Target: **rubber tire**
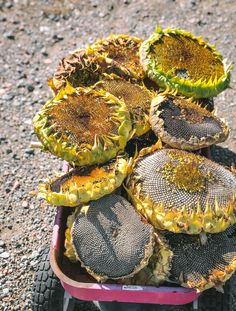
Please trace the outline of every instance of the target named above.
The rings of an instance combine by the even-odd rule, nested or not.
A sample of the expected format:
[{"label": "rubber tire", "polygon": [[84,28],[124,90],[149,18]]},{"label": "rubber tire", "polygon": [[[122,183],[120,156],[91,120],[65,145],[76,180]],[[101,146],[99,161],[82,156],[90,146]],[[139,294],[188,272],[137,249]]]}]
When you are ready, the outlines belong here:
[{"label": "rubber tire", "polygon": [[49,260],[49,256],[50,246],[45,246],[40,253],[38,265],[37,264],[35,275],[32,293],[32,311],[63,311],[63,306],[64,290],[59,280],[54,273],[51,268]]},{"label": "rubber tire", "polygon": [[[64,290],[59,280],[54,273],[51,268],[49,260],[49,255],[50,247],[46,246],[41,250],[39,258],[39,262],[36,268],[34,283],[32,293],[32,311],[63,311],[63,306]],[[224,294],[218,292],[214,289],[210,289],[205,291],[200,297],[198,303],[198,311],[236,311],[236,275],[233,275],[229,281],[224,285]],[[187,305],[185,306],[178,306],[173,307],[169,306],[166,306],[166,310],[189,310],[193,309]],[[156,306],[157,310],[161,311],[164,306]]]}]

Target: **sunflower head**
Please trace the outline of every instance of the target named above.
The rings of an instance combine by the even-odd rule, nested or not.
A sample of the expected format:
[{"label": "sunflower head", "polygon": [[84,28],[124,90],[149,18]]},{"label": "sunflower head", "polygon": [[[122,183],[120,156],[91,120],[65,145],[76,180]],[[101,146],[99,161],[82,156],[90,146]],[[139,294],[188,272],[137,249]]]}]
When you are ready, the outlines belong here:
[{"label": "sunflower head", "polygon": [[112,95],[102,90],[96,91],[89,88],[81,88],[75,89],[67,84],[66,89],[61,90],[58,95],[44,105],[33,121],[35,130],[45,149],[71,163],[79,166],[96,164],[105,162],[110,159],[115,157],[118,151],[124,149],[131,129],[131,125],[129,113],[124,103]]},{"label": "sunflower head", "polygon": [[111,59],[119,66],[126,68],[130,73],[131,77],[138,79],[143,79],[144,75],[144,72],[139,59],[139,50],[140,46],[143,41],[142,39],[135,37],[128,36],[128,35],[121,34],[119,35],[111,35],[104,39],[99,40],[91,47],[96,51],[101,54]]},{"label": "sunflower head", "polygon": [[104,164],[89,166],[75,168],[68,173],[58,178],[46,182],[39,185],[39,196],[47,200],[48,203],[59,206],[77,206],[82,203],[86,203],[92,200],[96,200],[114,191],[121,185],[127,174],[128,168],[128,163],[124,157],[119,156]]},{"label": "sunflower head", "polygon": [[149,115],[150,107],[152,99],[156,96],[156,93],[147,89],[144,85],[142,86],[136,82],[136,83],[128,81],[119,77],[115,75],[104,75],[102,80],[97,83],[94,87],[96,89],[101,89],[106,91],[110,93],[125,103],[129,111],[133,128],[132,137],[140,136],[144,134],[150,130]]},{"label": "sunflower head", "polygon": [[112,60],[98,53],[90,47],[89,48],[76,50],[71,54],[68,55],[61,60],[53,77],[49,82],[49,85],[53,90],[56,94],[61,89],[65,87],[68,81],[73,87],[85,87],[90,86],[94,84],[99,81],[100,77],[103,73],[113,73],[124,78],[129,78],[129,73],[124,67],[120,66]]},{"label": "sunflower head", "polygon": [[228,87],[230,80],[230,71],[233,66],[227,66],[220,53],[211,45],[207,43],[201,38],[194,36],[190,33],[182,30],[169,28],[165,30],[159,29],[153,34],[141,45],[140,52],[141,61],[148,76],[163,88],[169,87],[186,96],[191,97],[202,98],[215,96]]},{"label": "sunflower head", "polygon": [[225,123],[205,108],[201,107],[199,101],[193,100],[193,99],[166,93],[163,93],[154,98],[151,105],[150,114],[150,122],[152,129],[165,143],[174,148],[190,150],[197,150],[209,146],[213,144],[222,142],[226,140],[229,134],[229,129]]},{"label": "sunflower head", "polygon": [[236,205],[235,195],[236,191],[236,179],[234,174],[230,171],[208,159],[198,155],[184,151],[175,149],[161,149],[139,157],[134,162],[132,171],[127,180],[127,189],[133,203],[138,210],[158,229],[167,230],[177,233],[200,234],[202,231],[211,233],[215,233],[223,231],[236,221],[235,213]]},{"label": "sunflower head", "polygon": [[178,283],[182,286],[195,289],[199,292],[203,291],[212,287],[217,287],[224,284],[229,279],[236,269],[236,245],[234,241],[236,236],[236,225],[233,225],[221,233],[215,234],[207,234],[207,239],[206,243],[202,244],[199,235],[176,234],[166,231],[163,234],[166,239],[168,247],[173,253],[171,265],[170,276],[169,275],[170,280]]},{"label": "sunflower head", "polygon": [[68,229],[66,245],[67,249],[65,254],[74,261],[75,258],[80,261],[82,266],[98,281],[104,281],[107,279],[118,279],[130,277],[137,273],[148,264],[149,259],[153,253],[154,243],[154,231],[151,225],[142,221],[141,217],[136,213],[131,204],[122,197],[114,194],[112,194],[95,201],[91,201],[88,205],[77,208],[68,222]]}]

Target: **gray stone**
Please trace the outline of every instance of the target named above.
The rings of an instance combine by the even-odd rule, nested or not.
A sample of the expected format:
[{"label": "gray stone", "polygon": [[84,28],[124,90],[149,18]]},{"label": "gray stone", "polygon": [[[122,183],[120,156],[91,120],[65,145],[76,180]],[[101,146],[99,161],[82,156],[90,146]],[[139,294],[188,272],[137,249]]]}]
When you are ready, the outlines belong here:
[{"label": "gray stone", "polygon": [[33,92],[34,90],[34,86],[32,84],[28,84],[30,85],[27,85],[27,88],[29,92]]},{"label": "gray stone", "polygon": [[30,254],[30,258],[34,259],[38,257],[39,255],[38,251],[33,251],[31,255]]},{"label": "gray stone", "polygon": [[10,291],[9,292],[9,288],[4,288],[2,291],[4,296],[7,296],[8,295]]},{"label": "gray stone", "polygon": [[29,155],[34,155],[35,151],[35,150],[31,148],[27,148],[26,150],[25,148],[25,153]]},{"label": "gray stone", "polygon": [[12,33],[6,33],[5,32],[4,37],[11,40],[15,40],[15,35]]},{"label": "gray stone", "polygon": [[10,253],[9,253],[5,251],[6,252],[4,252],[0,254],[0,258],[6,259],[10,257]]}]

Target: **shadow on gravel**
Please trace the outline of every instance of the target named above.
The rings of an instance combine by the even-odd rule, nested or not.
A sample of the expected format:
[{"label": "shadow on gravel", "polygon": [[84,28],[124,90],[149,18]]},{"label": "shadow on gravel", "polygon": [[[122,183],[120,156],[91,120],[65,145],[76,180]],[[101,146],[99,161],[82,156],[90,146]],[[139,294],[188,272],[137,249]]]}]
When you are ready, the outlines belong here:
[{"label": "shadow on gravel", "polygon": [[219,146],[213,145],[211,148],[211,152],[212,160],[222,165],[227,166],[229,167],[233,165],[236,166],[236,153],[233,152],[227,148],[224,148]]}]

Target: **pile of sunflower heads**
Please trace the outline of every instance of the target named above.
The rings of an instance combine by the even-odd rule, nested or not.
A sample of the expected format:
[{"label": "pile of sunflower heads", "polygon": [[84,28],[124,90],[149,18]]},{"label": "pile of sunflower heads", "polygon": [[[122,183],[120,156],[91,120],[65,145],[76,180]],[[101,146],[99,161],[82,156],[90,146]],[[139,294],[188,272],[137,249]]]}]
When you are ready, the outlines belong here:
[{"label": "pile of sunflower heads", "polygon": [[98,281],[114,280],[123,284],[145,284],[158,285],[164,282],[172,282],[201,291],[222,285],[233,273],[236,268],[236,245],[234,241],[236,234],[236,179],[234,169],[223,167],[209,159],[209,146],[226,140],[229,133],[228,125],[214,114],[213,98],[229,86],[231,66],[227,64],[215,47],[202,39],[182,30],[169,28],[164,30],[159,27],[147,40],[125,35],[111,35],[84,49],[79,49],[62,59],[49,83],[54,95],[41,109],[33,120],[34,128],[42,145],[43,151],[47,151],[68,162],[71,170],[62,176],[47,180],[39,186],[39,195],[52,205],[65,206],[71,209],[65,234],[65,255],[73,262],[80,262],[81,266]]}]

